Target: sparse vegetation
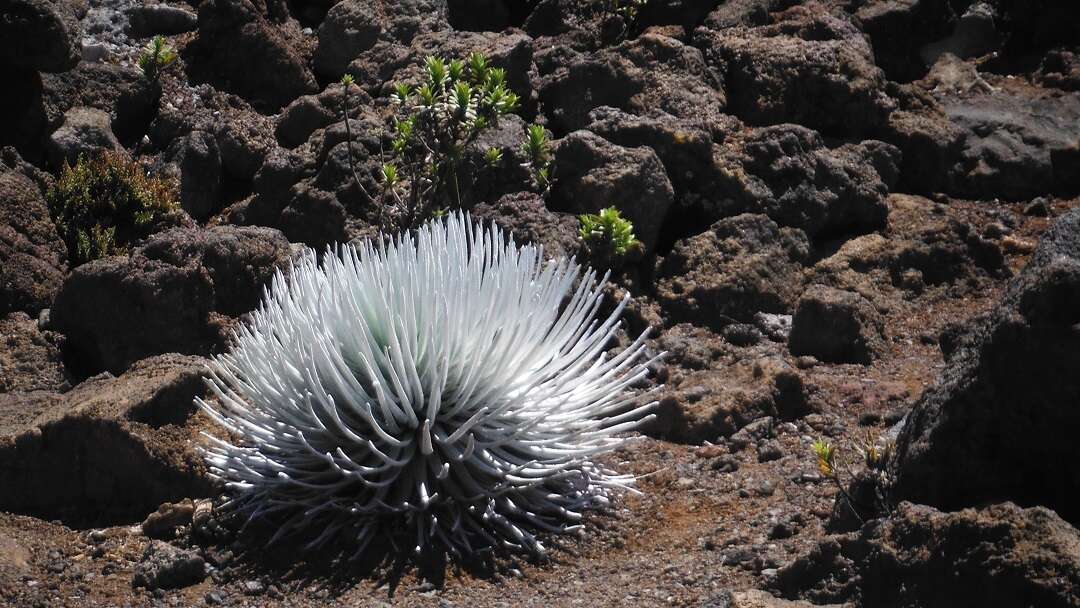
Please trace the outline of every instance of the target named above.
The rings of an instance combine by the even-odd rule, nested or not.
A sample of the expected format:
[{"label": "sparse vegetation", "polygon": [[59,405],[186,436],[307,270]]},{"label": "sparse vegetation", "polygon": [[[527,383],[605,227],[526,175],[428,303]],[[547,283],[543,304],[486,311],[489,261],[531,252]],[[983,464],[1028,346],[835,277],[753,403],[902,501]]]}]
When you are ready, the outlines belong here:
[{"label": "sparse vegetation", "polygon": [[546,130],[540,125],[533,124],[527,127],[525,140],[522,146],[522,150],[528,160],[529,165],[532,170],[534,179],[541,190],[546,190],[550,184],[550,167],[551,163],[550,152],[550,146]]},{"label": "sparse vegetation", "polygon": [[[425,59],[422,83],[418,86],[402,83],[397,84],[391,98],[397,108],[389,151],[384,151],[380,183],[381,190],[375,198],[363,187],[353,165],[354,179],[364,192],[380,205],[380,223],[385,223],[383,210],[390,210],[390,225],[411,227],[432,216],[433,211],[442,207],[445,200],[451,208],[460,208],[462,199],[460,184],[466,150],[484,130],[497,123],[499,117],[516,110],[519,104],[519,97],[507,87],[505,70],[491,66],[484,54],[474,53],[463,59],[448,60],[432,56]],[[502,151],[490,148],[484,153],[483,160],[487,166],[496,166],[502,159]],[[341,80],[345,91],[345,115],[348,115],[348,87],[353,80],[348,75]],[[352,136],[346,119],[347,135],[352,142]]]},{"label": "sparse vegetation", "polygon": [[622,217],[618,209],[613,206],[601,210],[599,214],[583,214],[579,216],[579,235],[588,250],[591,257],[600,265],[617,266],[629,256],[636,256],[642,253],[642,245],[634,235],[632,222]]},{"label": "sparse vegetation", "polygon": [[93,159],[81,157],[74,166],[66,165],[56,184],[46,195],[51,217],[67,247],[72,265],[78,265],[108,255],[123,253],[128,244],[147,236],[169,215],[178,212],[174,184],[158,178],[150,177],[135,163],[116,153],[106,153]]},{"label": "sparse vegetation", "polygon": [[893,447],[892,441],[882,441],[868,431],[853,443],[854,450],[861,456],[864,471],[874,477],[874,505],[865,505],[856,500],[849,491],[849,487],[859,472],[842,463],[839,457],[840,451],[838,447],[823,439],[816,440],[811,446],[820,473],[836,485],[842,501],[860,523],[864,523],[859,507],[869,507],[873,512],[884,513],[889,511],[888,502],[884,493],[889,484],[887,466]]},{"label": "sparse vegetation", "polygon": [[138,59],[138,65],[147,79],[154,81],[158,80],[162,71],[177,59],[177,54],[174,48],[168,44],[164,36],[156,35],[145,46]]}]

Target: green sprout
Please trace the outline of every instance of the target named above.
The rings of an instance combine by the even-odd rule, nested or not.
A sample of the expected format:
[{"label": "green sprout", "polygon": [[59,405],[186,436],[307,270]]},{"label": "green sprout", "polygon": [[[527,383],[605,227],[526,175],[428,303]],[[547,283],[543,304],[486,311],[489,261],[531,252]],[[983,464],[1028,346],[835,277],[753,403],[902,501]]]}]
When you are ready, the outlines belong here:
[{"label": "green sprout", "polygon": [[156,35],[145,46],[138,59],[138,64],[145,77],[153,81],[158,80],[161,71],[174,62],[177,58],[177,54],[174,48],[168,44],[164,36]]},{"label": "green sprout", "polygon": [[632,248],[640,247],[640,243],[636,238],[633,231],[633,224],[628,220],[622,217],[618,209],[614,207],[609,207],[601,210],[599,214],[583,214],[579,216],[579,234],[582,240],[593,246],[599,244],[602,252],[617,258],[625,256]]},{"label": "green sprout", "polygon": [[817,466],[822,475],[829,478],[835,477],[836,473],[835,462],[835,458],[837,451],[834,445],[824,440],[818,439],[812,445],[812,449],[817,459]]},{"label": "green sprout", "polygon": [[502,161],[503,153],[500,149],[492,147],[486,150],[484,156],[484,160],[487,166],[491,167],[495,167]]}]

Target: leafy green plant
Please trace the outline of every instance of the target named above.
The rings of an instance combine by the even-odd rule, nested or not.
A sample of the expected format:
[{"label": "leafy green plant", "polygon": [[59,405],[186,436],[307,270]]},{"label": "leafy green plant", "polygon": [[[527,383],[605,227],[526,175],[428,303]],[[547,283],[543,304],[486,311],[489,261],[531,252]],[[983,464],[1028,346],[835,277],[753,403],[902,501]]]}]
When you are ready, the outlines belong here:
[{"label": "leafy green plant", "polygon": [[178,212],[173,183],[157,178],[148,177],[138,165],[119,154],[106,153],[91,160],[81,156],[74,166],[66,165],[55,185],[46,196],[51,216],[68,248],[71,264],[78,265],[108,255],[124,253],[129,244],[147,236],[167,217]]},{"label": "leafy green plant", "polygon": [[601,210],[599,214],[583,214],[579,216],[579,236],[589,249],[593,257],[617,263],[630,253],[640,253],[641,243],[636,238],[633,231],[633,225],[629,220],[622,217],[618,209],[614,207],[609,207]]},{"label": "leafy green plant", "polygon": [[158,80],[161,71],[174,62],[178,58],[175,50],[162,35],[156,35],[145,46],[138,59],[138,64],[145,77],[154,81]]},{"label": "leafy green plant", "polygon": [[550,146],[546,131],[542,126],[534,124],[527,127],[525,140],[522,146],[522,151],[528,160],[529,165],[532,169],[534,178],[542,190],[546,190],[550,184],[550,167],[551,163]]},{"label": "leafy green plant", "polygon": [[[463,171],[465,152],[483,131],[496,124],[499,117],[517,110],[519,97],[507,87],[505,70],[491,66],[484,54],[474,53],[463,59],[446,60],[432,55],[425,60],[422,80],[418,87],[403,82],[395,85],[391,100],[397,107],[389,150],[384,151],[379,194],[374,198],[361,183],[350,151],[354,179],[365,194],[380,205],[380,223],[383,223],[383,209],[392,210],[392,223],[408,228],[430,217],[443,201],[448,201],[450,208],[460,208],[462,200],[459,175]],[[497,166],[503,158],[500,150],[488,149],[482,157],[486,166]],[[345,92],[345,116],[348,116],[348,88],[352,78],[347,76],[341,81]],[[345,119],[349,141],[353,137]]]},{"label": "leafy green plant", "polygon": [[861,457],[864,468],[864,479],[867,474],[873,481],[874,494],[873,499],[864,501],[875,503],[871,505],[861,503],[854,498],[848,488],[860,473],[843,464],[839,456],[840,452],[838,447],[822,439],[817,440],[811,445],[811,450],[815,456],[818,469],[822,476],[836,485],[842,501],[860,523],[865,523],[860,512],[860,507],[867,508],[877,513],[888,513],[889,507],[885,492],[891,481],[886,467],[894,446],[891,441],[882,442],[868,431],[853,443],[854,449]]}]

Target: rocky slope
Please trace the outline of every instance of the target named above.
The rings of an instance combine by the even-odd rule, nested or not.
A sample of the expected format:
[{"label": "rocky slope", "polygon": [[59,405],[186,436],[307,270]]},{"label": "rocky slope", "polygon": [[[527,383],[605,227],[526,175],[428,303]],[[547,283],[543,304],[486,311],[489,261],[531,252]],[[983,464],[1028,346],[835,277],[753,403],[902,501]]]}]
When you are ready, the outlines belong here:
[{"label": "rocky slope", "polygon": [[[1080,512],[1075,504],[1080,292],[1080,8],[1071,2],[996,0],[646,0],[632,13],[601,0],[190,0],[0,0],[0,238],[0,604],[15,606],[775,606],[1080,606]],[[286,544],[266,548],[220,519],[196,447],[211,421],[194,408],[205,358],[227,347],[230,332],[257,304],[264,285],[302,249],[373,236],[381,202],[368,197],[390,136],[393,84],[416,81],[425,56],[485,52],[523,102],[466,153],[501,150],[501,165],[468,177],[462,205],[556,255],[584,255],[575,216],[615,204],[634,223],[643,251],[616,269],[611,296],[631,291],[627,333],[655,327],[649,349],[669,352],[650,382],[661,383],[658,416],[638,443],[609,457],[610,465],[640,475],[639,494],[589,518],[582,537],[558,540],[548,561],[505,557],[493,563],[413,563],[385,550],[348,564]],[[44,199],[65,161],[108,149],[176,182],[183,217],[120,254],[73,267]],[[526,123],[542,124],[553,137],[550,189],[533,180],[520,147]],[[154,81],[135,65],[141,49],[154,34],[165,35],[180,57]],[[810,447],[819,438],[839,447],[844,479],[824,478]],[[865,439],[895,446],[875,471],[864,470],[856,446]],[[345,109],[341,76],[352,76]]]}]

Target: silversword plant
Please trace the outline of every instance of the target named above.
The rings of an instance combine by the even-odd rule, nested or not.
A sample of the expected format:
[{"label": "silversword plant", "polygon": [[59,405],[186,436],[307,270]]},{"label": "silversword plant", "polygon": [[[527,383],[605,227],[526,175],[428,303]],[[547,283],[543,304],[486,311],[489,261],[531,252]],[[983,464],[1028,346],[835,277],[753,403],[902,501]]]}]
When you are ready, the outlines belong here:
[{"label": "silversword plant", "polygon": [[394,239],[332,249],[319,261],[311,251],[274,280],[262,305],[237,333],[233,350],[212,360],[209,382],[214,397],[196,403],[229,434],[210,438],[203,451],[211,472],[227,484],[230,506],[250,520],[278,516],[278,535],[296,533],[314,548],[333,538],[354,540],[357,554],[381,532],[393,531],[418,553],[446,551],[467,556],[497,548],[543,553],[542,533],[566,533],[580,529],[584,509],[606,506],[613,495],[632,486],[634,479],[598,463],[595,458],[634,439],[626,434],[650,417],[649,392],[631,389],[647,374],[644,333],[624,349],[609,353],[626,299],[606,318],[597,318],[605,280],[571,260],[544,261],[541,248],[516,245],[508,235],[455,212]]}]

